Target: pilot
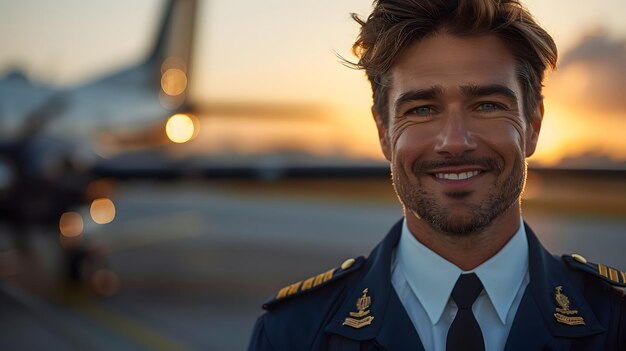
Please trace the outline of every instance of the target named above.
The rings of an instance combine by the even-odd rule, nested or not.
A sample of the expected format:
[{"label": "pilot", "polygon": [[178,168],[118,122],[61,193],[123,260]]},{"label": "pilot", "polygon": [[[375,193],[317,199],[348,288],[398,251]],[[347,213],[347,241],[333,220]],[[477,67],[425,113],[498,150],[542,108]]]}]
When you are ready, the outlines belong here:
[{"label": "pilot", "polygon": [[373,12],[364,20],[352,15],[362,28],[352,49],[359,59],[355,66],[365,71],[373,89],[373,113],[383,154],[389,162],[394,187],[405,214],[367,258],[351,258],[338,267],[282,288],[264,304],[265,313],[257,320],[249,346],[250,350],[626,350],[626,304],[621,288],[626,286],[626,273],[575,254],[555,257],[546,251],[521,216],[520,199],[527,172],[526,158],[534,154],[543,118],[542,82],[546,71],[556,67],[557,49],[552,38],[517,0],[375,0]]}]

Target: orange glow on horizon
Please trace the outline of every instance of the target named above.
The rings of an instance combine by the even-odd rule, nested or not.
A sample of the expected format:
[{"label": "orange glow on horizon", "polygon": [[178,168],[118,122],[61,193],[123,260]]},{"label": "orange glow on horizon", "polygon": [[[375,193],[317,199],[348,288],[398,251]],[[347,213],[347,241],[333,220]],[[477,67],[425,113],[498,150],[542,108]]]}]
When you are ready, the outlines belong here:
[{"label": "orange glow on horizon", "polygon": [[542,122],[542,126],[540,132],[538,144],[534,155],[529,160],[544,165],[553,165],[557,163],[563,158],[564,154],[567,150],[567,145],[563,143],[564,138],[563,134],[569,131],[565,128],[561,128],[566,124],[565,113],[563,109],[546,101],[545,105],[545,115]]},{"label": "orange glow on horizon", "polygon": [[546,110],[543,121],[536,153],[529,159],[533,162],[545,166],[554,166],[566,158],[573,158],[583,156],[592,156],[605,157],[616,162],[626,160],[626,138],[623,138],[623,132],[626,128],[626,122],[617,113],[613,115],[588,111],[578,106],[574,106],[558,103],[560,101],[547,99],[545,105]]}]

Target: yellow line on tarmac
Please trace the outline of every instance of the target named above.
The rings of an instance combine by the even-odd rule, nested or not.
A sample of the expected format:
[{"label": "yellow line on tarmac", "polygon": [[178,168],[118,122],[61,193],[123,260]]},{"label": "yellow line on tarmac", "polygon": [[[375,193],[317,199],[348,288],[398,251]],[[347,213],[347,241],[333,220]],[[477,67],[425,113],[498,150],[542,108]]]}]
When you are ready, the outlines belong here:
[{"label": "yellow line on tarmac", "polygon": [[163,336],[159,333],[129,319],[128,317],[110,310],[98,305],[96,301],[91,298],[77,294],[72,294],[63,298],[64,305],[100,324],[108,329],[120,334],[127,339],[150,350],[165,351],[185,351],[192,349],[178,342]]}]

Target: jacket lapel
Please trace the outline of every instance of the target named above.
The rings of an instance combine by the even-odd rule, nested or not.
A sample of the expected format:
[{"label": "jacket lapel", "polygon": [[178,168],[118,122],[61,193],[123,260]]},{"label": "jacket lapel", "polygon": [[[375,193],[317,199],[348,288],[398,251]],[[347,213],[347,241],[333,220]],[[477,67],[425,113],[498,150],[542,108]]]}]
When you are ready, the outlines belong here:
[{"label": "jacket lapel", "polygon": [[527,288],[522,298],[505,346],[505,351],[543,350],[545,345],[551,344],[554,338],[545,325],[544,318],[538,307],[530,290]]},{"label": "jacket lapel", "polygon": [[390,289],[393,291],[389,295],[389,299],[385,316],[387,317],[375,339],[377,344],[384,350],[389,350],[424,351],[421,341],[410,319],[396,293],[394,289]]},{"label": "jacket lapel", "polygon": [[558,339],[577,338],[591,336],[605,331],[600,324],[584,298],[581,291],[575,287],[557,260],[544,249],[530,228],[525,226],[529,248],[529,270],[530,280],[519,306],[504,350],[509,351],[538,349],[561,350],[565,342],[559,344]]},{"label": "jacket lapel", "polygon": [[[341,336],[348,339],[362,341],[373,341],[380,347],[386,350],[412,350],[423,350],[423,347],[415,329],[391,284],[391,257],[400,236],[402,224],[400,220],[390,231],[383,241],[373,250],[366,264],[363,274],[352,290],[347,294],[347,298],[326,327],[324,332]],[[371,324],[356,327],[352,327],[344,324],[347,318],[351,317],[351,313],[358,313],[359,309],[357,305],[364,296],[365,289],[367,289],[365,295],[369,297],[370,304],[365,311],[369,312],[368,316],[373,317]],[[362,318],[355,317],[359,320],[365,320]]]}]

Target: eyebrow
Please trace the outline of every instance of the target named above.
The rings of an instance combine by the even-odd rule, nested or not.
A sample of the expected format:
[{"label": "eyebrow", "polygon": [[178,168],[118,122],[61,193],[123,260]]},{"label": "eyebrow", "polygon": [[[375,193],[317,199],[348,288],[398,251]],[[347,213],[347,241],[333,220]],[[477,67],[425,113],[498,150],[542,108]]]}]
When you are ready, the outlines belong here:
[{"label": "eyebrow", "polygon": [[443,95],[443,88],[440,86],[434,86],[427,89],[421,89],[408,91],[401,94],[394,102],[393,106],[395,111],[397,111],[399,107],[406,103],[413,101],[422,100],[432,100],[437,98]]},{"label": "eyebrow", "polygon": [[505,86],[497,84],[492,84],[490,85],[481,86],[477,85],[466,85],[460,87],[462,94],[469,97],[481,97],[493,95],[501,95],[511,100],[516,103],[518,101],[517,96],[513,90]]}]

